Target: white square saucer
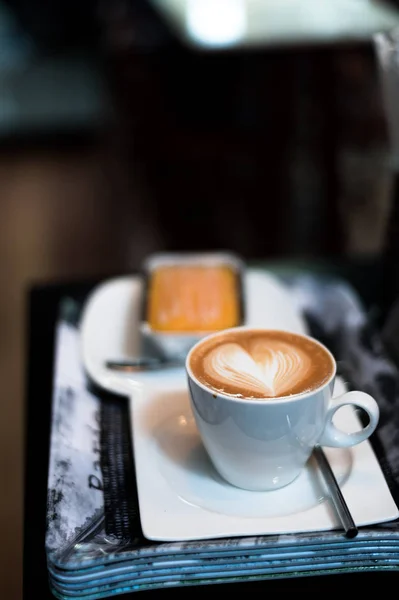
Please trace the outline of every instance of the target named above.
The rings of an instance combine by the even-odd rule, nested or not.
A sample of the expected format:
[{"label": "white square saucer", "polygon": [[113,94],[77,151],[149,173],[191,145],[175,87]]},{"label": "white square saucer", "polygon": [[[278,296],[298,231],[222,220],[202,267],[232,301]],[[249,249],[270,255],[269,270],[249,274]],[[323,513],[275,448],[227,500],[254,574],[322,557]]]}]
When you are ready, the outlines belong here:
[{"label": "white square saucer", "polygon": [[[302,473],[294,482],[282,489],[269,492],[252,492],[238,489],[224,481],[214,469],[203,447],[192,415],[184,373],[175,372],[174,377],[169,377],[163,384],[137,391],[131,398],[131,409],[137,484],[143,533],[148,539],[168,541],[307,532],[337,529],[341,527],[336,515],[321,474],[315,461],[311,459]],[[324,448],[357,526],[368,525],[396,519],[399,513],[370,443],[366,441],[352,448],[346,449]],[[349,432],[361,427],[352,407],[346,406],[337,413],[337,425]],[[336,393],[343,393],[345,388],[341,380],[337,380]]]}]

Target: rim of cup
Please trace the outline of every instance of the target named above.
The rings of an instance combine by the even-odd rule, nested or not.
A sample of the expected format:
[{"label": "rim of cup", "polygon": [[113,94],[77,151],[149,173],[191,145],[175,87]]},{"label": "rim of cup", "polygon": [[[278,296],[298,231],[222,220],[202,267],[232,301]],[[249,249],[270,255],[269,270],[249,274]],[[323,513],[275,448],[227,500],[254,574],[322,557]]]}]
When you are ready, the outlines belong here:
[{"label": "rim of cup", "polygon": [[[190,349],[185,360],[185,366],[187,374],[198,386],[215,397],[219,397],[234,402],[240,403],[245,402],[246,404],[250,403],[257,405],[266,399],[274,404],[281,404],[291,402],[301,398],[308,397],[323,390],[331,384],[331,381],[336,377],[337,365],[336,360],[333,355],[327,347],[312,336],[291,331],[275,328],[256,327],[252,326],[242,325],[221,330],[207,335],[193,345]],[[202,345],[206,343],[211,339],[221,337],[226,334],[240,330],[251,331],[259,331],[267,333],[282,333],[290,334],[303,339],[309,340],[327,353],[331,360],[332,370],[331,374],[327,381],[321,385],[305,392],[301,392],[291,395],[272,397],[260,397],[254,398],[238,397],[220,392],[208,387],[199,380],[192,371],[190,363],[192,354]]]}]

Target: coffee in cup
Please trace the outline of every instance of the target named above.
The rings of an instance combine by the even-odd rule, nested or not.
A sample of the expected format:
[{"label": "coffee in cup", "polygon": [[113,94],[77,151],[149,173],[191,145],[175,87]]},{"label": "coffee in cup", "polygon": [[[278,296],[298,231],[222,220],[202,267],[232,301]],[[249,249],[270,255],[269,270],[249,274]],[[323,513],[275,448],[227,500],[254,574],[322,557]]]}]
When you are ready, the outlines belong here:
[{"label": "coffee in cup", "polygon": [[250,330],[238,328],[210,338],[191,353],[190,368],[197,380],[216,392],[239,398],[266,400],[284,396],[305,393],[318,388],[330,380],[335,371],[334,361],[327,349],[307,338],[291,332],[255,329]]}]

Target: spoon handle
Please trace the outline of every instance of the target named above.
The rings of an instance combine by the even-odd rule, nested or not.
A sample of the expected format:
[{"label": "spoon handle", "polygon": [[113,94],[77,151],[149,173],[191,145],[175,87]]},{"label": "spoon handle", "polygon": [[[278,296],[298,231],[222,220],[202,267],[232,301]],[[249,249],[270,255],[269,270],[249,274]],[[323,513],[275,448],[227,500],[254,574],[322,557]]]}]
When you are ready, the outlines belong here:
[{"label": "spoon handle", "polygon": [[106,367],[112,370],[123,372],[140,372],[151,371],[182,366],[182,363],[177,361],[170,361],[153,358],[147,358],[142,358],[125,360],[112,360],[106,361]]},{"label": "spoon handle", "polygon": [[346,535],[349,538],[353,538],[357,536],[358,530],[349,509],[343,496],[338,483],[326,456],[323,450],[320,446],[316,446],[314,450],[314,454],[320,469],[324,477],[331,495],[331,499]]}]

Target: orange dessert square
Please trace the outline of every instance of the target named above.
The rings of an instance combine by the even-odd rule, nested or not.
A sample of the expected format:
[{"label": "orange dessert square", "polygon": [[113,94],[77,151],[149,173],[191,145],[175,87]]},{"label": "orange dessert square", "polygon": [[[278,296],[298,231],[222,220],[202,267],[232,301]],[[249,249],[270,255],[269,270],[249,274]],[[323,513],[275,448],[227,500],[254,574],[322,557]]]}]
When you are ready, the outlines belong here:
[{"label": "orange dessert square", "polygon": [[150,275],[148,291],[147,318],[148,323],[152,330],[163,332],[209,332],[240,325],[240,300],[238,290],[238,274],[232,267],[225,265],[208,266],[204,265],[181,265],[158,266]]}]

